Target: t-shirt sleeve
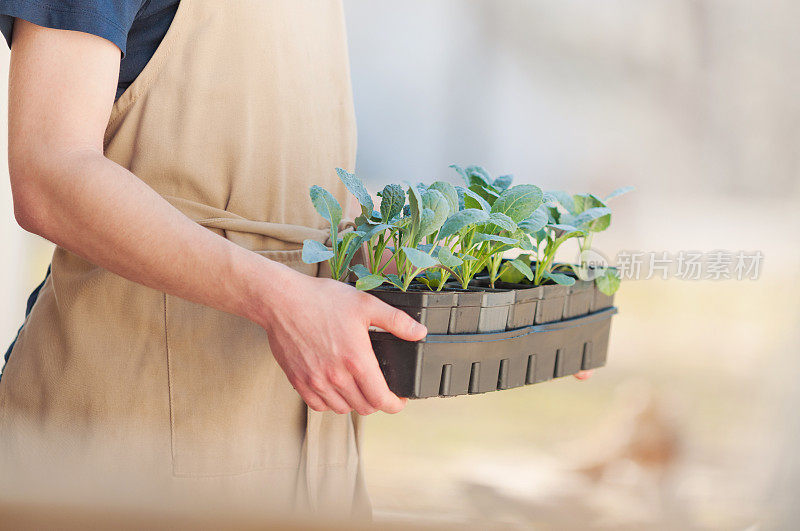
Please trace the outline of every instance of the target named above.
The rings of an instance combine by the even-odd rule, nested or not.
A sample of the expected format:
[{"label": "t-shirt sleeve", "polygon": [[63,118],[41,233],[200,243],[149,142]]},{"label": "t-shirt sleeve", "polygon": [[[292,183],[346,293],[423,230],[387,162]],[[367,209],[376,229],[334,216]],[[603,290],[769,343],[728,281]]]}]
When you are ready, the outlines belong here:
[{"label": "t-shirt sleeve", "polygon": [[126,49],[127,36],[136,15],[145,0],[0,0],[0,29],[9,45],[12,46],[12,34],[14,19],[20,18],[40,26],[56,29],[78,31],[95,35],[107,39],[118,47],[124,56]]}]

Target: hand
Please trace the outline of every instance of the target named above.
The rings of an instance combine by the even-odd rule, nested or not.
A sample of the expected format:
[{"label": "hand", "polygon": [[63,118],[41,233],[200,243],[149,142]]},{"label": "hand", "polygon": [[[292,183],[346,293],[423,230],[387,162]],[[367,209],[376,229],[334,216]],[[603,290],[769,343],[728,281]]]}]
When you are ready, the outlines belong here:
[{"label": "hand", "polygon": [[580,371],[574,375],[576,379],[583,381],[588,379],[593,375],[594,371],[595,370],[588,370],[584,371]]},{"label": "hand", "polygon": [[291,271],[283,281],[276,283],[280,292],[273,291],[274,295],[264,302],[266,318],[257,320],[267,330],[272,353],[294,387],[309,407],[317,411],[331,410],[341,414],[354,410],[364,416],[380,410],[389,413],[396,413],[402,410],[408,400],[399,398],[389,390],[371,346],[368,331],[370,325],[375,325],[406,341],[418,341],[426,336],[427,329],[405,313],[369,295],[341,282],[310,277]]}]

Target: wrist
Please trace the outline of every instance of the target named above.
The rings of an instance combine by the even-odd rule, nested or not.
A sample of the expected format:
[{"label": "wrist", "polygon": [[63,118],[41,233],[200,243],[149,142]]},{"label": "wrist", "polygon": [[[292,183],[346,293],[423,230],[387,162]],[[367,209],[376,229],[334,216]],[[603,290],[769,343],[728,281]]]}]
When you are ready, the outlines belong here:
[{"label": "wrist", "polygon": [[273,319],[274,309],[282,306],[282,301],[304,276],[285,265],[268,259],[255,253],[250,253],[250,259],[242,266],[241,273],[237,276],[240,280],[239,297],[240,315],[266,328]]}]

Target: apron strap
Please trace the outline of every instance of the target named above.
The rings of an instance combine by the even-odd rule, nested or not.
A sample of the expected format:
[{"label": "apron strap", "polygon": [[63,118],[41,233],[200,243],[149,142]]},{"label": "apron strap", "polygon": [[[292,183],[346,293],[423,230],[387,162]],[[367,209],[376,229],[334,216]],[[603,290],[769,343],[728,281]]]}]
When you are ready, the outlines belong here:
[{"label": "apron strap", "polygon": [[276,239],[291,245],[302,245],[305,240],[309,239],[325,243],[329,240],[330,231],[326,229],[318,229],[297,225],[268,222],[248,219],[228,211],[186,199],[165,195],[165,199],[188,217],[201,225],[210,229],[215,229],[260,235]]}]

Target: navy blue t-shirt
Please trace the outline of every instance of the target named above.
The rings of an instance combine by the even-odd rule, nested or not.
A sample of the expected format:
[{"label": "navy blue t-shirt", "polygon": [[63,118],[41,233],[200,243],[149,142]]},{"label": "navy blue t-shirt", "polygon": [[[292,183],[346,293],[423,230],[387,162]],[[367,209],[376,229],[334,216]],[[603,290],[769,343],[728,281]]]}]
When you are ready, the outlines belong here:
[{"label": "navy blue t-shirt", "polygon": [[0,30],[11,47],[14,18],[20,18],[44,27],[85,32],[105,38],[117,46],[122,52],[119,81],[116,96],[120,96],[145,67],[166,33],[176,12],[179,0],[0,0]]}]

